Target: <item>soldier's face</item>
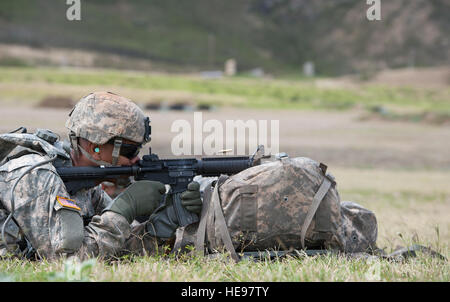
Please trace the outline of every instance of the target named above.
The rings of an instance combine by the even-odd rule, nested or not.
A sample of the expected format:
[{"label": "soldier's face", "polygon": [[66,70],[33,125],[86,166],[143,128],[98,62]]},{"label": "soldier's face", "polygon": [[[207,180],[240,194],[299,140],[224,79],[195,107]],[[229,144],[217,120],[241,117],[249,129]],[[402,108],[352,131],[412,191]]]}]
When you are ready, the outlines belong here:
[{"label": "soldier's face", "polygon": [[[112,163],[112,154],[114,147],[112,144],[104,144],[106,145],[99,146],[99,150],[98,155],[101,156],[101,160],[111,163]],[[122,155],[119,155],[118,161],[117,165],[121,166],[125,166],[132,165],[136,163],[140,160],[139,156],[135,156],[131,158],[128,158]],[[138,145],[135,143],[127,140],[123,140],[123,143],[127,144]]]},{"label": "soldier's face", "polygon": [[[112,163],[112,154],[114,147],[112,144],[97,145],[88,141],[80,139],[79,143],[95,160],[99,160],[107,162]],[[117,166],[127,166],[132,165],[136,163],[140,160],[139,156],[135,156],[132,158],[128,158],[122,155],[119,155]],[[97,164],[93,162],[83,155],[81,153],[78,157],[73,160],[74,166],[97,166]],[[137,143],[127,140],[123,139],[123,143],[128,144],[135,144]],[[96,148],[98,148],[98,152],[96,152]]]}]

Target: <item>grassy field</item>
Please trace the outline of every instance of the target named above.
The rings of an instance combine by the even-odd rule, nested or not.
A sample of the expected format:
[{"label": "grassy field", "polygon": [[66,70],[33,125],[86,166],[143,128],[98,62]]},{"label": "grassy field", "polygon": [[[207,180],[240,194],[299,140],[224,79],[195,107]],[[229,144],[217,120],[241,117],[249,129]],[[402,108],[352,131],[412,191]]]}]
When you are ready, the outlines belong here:
[{"label": "grassy field", "polygon": [[[446,115],[450,110],[449,88],[390,87],[369,84],[322,87],[318,84],[320,79],[311,80],[255,79],[242,77],[226,79],[208,80],[192,75],[176,75],[96,70],[66,69],[0,68],[0,131],[5,132],[23,125],[31,129],[48,127],[63,135],[65,131],[64,122],[70,108],[46,108],[38,106],[42,99],[49,96],[65,96],[75,100],[94,90],[111,90],[131,98],[141,105],[160,102],[206,103],[216,105],[218,110],[204,113],[204,119],[280,119],[280,151],[285,151],[292,156],[306,156],[328,164],[329,170],[337,179],[341,200],[357,202],[375,212],[378,222],[378,246],[389,253],[399,246],[408,246],[415,243],[431,247],[448,258],[450,237],[450,188],[448,184],[450,177],[450,127],[446,123],[439,124],[416,120],[371,117],[373,106],[382,106],[393,112],[404,113],[432,112]],[[450,281],[450,268],[447,262],[418,253],[418,257],[402,262],[391,262],[380,260],[349,259],[333,255],[282,259],[272,261],[229,263],[223,258],[209,260],[195,257],[137,257],[108,262],[93,261],[82,264],[73,264],[62,262],[33,262],[10,259],[0,261],[0,281],[276,281]],[[171,123],[177,119],[192,120],[192,112],[166,112],[145,110],[151,116],[153,129],[152,148],[159,154],[170,157]]]},{"label": "grassy field", "polygon": [[[303,281],[426,281],[450,282],[450,265],[446,262],[419,252],[418,257],[409,259],[403,262],[395,262],[379,259],[370,260],[360,259],[350,259],[334,255],[282,259],[256,262],[245,260],[237,264],[227,261],[225,257],[210,259],[195,257],[167,257],[159,256],[127,258],[111,262],[91,261],[80,264],[62,261],[52,262],[34,262],[6,259],[0,262],[0,281],[99,281],[103,282],[116,281],[149,281],[154,282],[209,281],[216,282],[229,281],[233,282],[248,281],[286,281],[290,282]],[[338,169],[335,174],[341,185],[339,187],[342,200],[353,200],[376,212],[379,226],[378,246],[389,253],[398,246],[409,246],[413,244],[419,244],[431,247],[448,258],[450,254],[448,243],[450,242],[450,223],[448,216],[450,209],[450,189],[445,185],[450,177],[450,173],[430,173],[428,177],[423,173],[409,175],[409,179],[401,181],[404,174],[392,171],[357,171],[349,169]],[[352,183],[355,173],[367,175],[367,179]],[[383,181],[371,183],[369,179],[375,175],[382,176]]]},{"label": "grassy field", "polygon": [[36,103],[46,96],[63,95],[77,99],[88,92],[101,89],[107,89],[121,93],[141,103],[178,102],[263,109],[320,109],[325,110],[348,109],[360,106],[367,108],[378,106],[385,106],[389,109],[450,113],[450,88],[419,88],[403,86],[395,87],[376,85],[336,85],[324,88],[320,86],[320,80],[306,80],[258,79],[247,77],[239,77],[216,79],[207,79],[194,75],[177,75],[105,70],[49,68],[24,68],[0,67],[0,91],[3,101]]},{"label": "grassy field", "polygon": [[316,282],[320,281],[335,282],[383,281],[387,282],[398,281],[449,281],[449,267],[440,260],[422,256],[410,260],[405,263],[393,262],[385,260],[360,260],[334,256],[281,259],[271,261],[267,260],[256,262],[249,260],[244,260],[237,264],[231,263],[223,259],[206,260],[200,258],[178,259],[165,259],[158,257],[142,257],[130,260],[123,260],[112,263],[108,263],[93,261],[74,265],[69,263],[57,262],[50,262],[3,261],[0,265],[3,273],[0,277],[0,281],[23,281],[27,282],[44,281],[65,281],[126,282],[130,281],[139,282],[300,282]]}]

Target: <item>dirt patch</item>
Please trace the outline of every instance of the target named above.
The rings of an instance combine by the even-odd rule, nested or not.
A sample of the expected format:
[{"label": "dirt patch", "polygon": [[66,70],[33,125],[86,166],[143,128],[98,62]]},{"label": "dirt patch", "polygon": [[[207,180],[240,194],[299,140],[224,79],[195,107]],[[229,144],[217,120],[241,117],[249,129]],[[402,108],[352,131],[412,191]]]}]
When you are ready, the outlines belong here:
[{"label": "dirt patch", "polygon": [[448,88],[450,84],[450,67],[428,67],[426,68],[411,68],[387,69],[379,71],[367,71],[360,74],[356,74],[346,75],[334,78],[319,78],[315,80],[315,83],[318,88],[324,88],[337,89],[341,88],[346,89],[354,89],[361,88],[361,85],[376,85],[392,87],[411,87],[431,89]]},{"label": "dirt patch", "polygon": [[151,103],[145,104],[143,107],[147,110],[156,111],[160,110],[161,111],[173,110],[174,111],[206,111],[213,110],[213,106],[206,104],[202,104],[194,105],[190,103],[180,102],[171,103],[165,102],[153,102]]},{"label": "dirt patch", "polygon": [[360,118],[361,121],[373,120],[388,121],[396,121],[418,123],[422,123],[434,125],[445,126],[450,126],[450,113],[431,112],[425,111],[426,112],[406,113],[402,113],[392,112],[381,106],[377,106],[370,109],[368,113],[362,114]]},{"label": "dirt patch", "polygon": [[75,105],[76,101],[69,97],[65,96],[50,96],[43,98],[37,105],[37,107],[46,108],[71,108]]},{"label": "dirt patch", "polygon": [[446,67],[440,68],[409,68],[394,70],[385,70],[378,73],[370,82],[372,84],[380,84],[394,86],[403,86],[426,87],[447,87],[450,83],[450,68]]},{"label": "dirt patch", "polygon": [[[279,120],[279,152],[286,152],[291,156],[306,156],[326,164],[330,167],[394,169],[427,169],[450,170],[450,158],[448,152],[450,148],[450,127],[445,127],[422,123],[413,123],[397,121],[373,120],[360,121],[361,111],[335,112],[328,112],[276,110],[234,109],[219,110],[202,112],[203,126],[207,120],[216,120],[225,126],[227,120],[258,121],[266,119],[268,135],[271,131],[270,120]],[[24,125],[31,133],[36,128],[50,128],[65,138],[68,132],[64,125],[70,111],[70,108],[42,108],[33,107],[18,108],[2,106],[1,115],[0,134]],[[194,134],[193,112],[185,111],[155,111],[145,110],[151,120],[152,130],[152,142],[143,149],[142,155],[148,153],[148,146],[162,158],[174,158],[171,148],[172,141],[179,133],[171,131],[173,123],[178,120],[186,120],[192,126],[191,133]],[[203,140],[211,133],[203,132]],[[270,137],[267,144],[270,148]]]}]

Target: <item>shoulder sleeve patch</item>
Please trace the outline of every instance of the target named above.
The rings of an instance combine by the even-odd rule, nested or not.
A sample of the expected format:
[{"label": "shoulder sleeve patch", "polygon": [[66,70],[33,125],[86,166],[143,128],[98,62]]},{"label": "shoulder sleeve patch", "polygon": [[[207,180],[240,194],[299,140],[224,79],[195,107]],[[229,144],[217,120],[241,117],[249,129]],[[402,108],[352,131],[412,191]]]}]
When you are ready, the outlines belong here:
[{"label": "shoulder sleeve patch", "polygon": [[71,199],[60,197],[61,196],[56,196],[57,202],[63,207],[79,210],[81,210],[80,207],[77,206],[75,201]]}]

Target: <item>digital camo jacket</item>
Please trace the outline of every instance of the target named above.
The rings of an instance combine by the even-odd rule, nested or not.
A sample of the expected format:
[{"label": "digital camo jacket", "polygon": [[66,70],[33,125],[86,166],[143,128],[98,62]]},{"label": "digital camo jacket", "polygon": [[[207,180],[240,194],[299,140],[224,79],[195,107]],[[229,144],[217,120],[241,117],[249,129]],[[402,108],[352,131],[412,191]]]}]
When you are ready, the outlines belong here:
[{"label": "digital camo jacket", "polygon": [[[102,257],[115,255],[122,250],[127,239],[130,235],[131,228],[126,219],[120,215],[109,211],[101,213],[111,199],[99,186],[88,190],[81,190],[71,197],[67,192],[63,182],[56,172],[55,167],[50,163],[36,168],[24,176],[18,183],[14,191],[14,217],[5,228],[5,237],[8,243],[9,251],[20,253],[25,249],[27,241],[33,247],[38,257],[50,259],[65,255],[73,255],[83,258],[90,256],[98,256]],[[49,158],[38,154],[28,154],[8,161],[0,166],[0,220],[2,226],[11,210],[11,189],[16,181],[25,170],[36,163]],[[1,238],[1,254],[7,253],[5,242]]]}]

